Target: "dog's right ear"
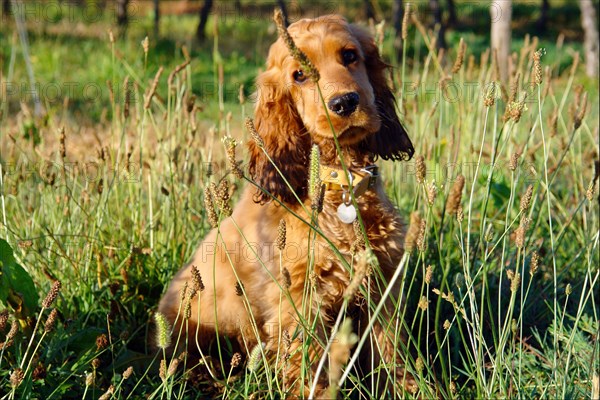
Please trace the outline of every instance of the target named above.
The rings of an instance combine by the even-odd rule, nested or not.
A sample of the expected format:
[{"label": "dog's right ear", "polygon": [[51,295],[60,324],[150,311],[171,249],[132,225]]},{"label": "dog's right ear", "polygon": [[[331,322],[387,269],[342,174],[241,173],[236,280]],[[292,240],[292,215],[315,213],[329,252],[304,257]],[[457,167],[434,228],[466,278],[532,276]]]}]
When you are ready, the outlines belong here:
[{"label": "dog's right ear", "polygon": [[[257,78],[257,84],[255,116],[255,127],[265,146],[259,146],[253,139],[249,143],[250,158],[249,163],[249,174],[254,181],[273,196],[287,203],[296,201],[293,190],[301,200],[306,196],[308,175],[307,167],[310,144],[310,136],[306,134],[306,130],[298,114],[280,67],[272,61],[268,64],[268,69]],[[271,200],[271,196],[258,189],[254,199],[262,204]],[[280,49],[272,48],[271,53]]]}]

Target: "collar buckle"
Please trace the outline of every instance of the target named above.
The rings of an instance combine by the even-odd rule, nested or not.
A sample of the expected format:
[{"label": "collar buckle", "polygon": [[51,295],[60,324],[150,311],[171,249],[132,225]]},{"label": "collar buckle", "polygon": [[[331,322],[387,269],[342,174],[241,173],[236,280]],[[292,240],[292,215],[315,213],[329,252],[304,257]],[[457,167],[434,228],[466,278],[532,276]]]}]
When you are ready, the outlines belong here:
[{"label": "collar buckle", "polygon": [[363,172],[368,176],[365,176],[365,179],[368,179],[368,188],[370,188],[374,187],[376,183],[379,176],[377,164],[376,166],[375,164],[364,167],[358,171]]}]

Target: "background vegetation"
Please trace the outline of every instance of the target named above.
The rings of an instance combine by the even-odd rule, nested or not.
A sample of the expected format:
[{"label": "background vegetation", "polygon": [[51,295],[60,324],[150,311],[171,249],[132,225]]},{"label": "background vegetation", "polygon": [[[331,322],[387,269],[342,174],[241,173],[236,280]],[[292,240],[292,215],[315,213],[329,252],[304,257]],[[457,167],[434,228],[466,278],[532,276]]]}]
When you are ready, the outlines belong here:
[{"label": "background vegetation", "polygon": [[[228,174],[221,138],[229,135],[245,143],[244,117],[252,115],[253,82],[277,33],[270,18],[273,4],[244,2],[241,14],[214,13],[209,20],[207,38],[202,44],[193,38],[198,16],[163,13],[158,39],[152,36],[152,17],[143,7],[132,13],[127,30],[117,28],[110,8],[93,18],[72,4],[69,13],[46,7],[26,19],[29,54],[44,112],[36,113],[23,48],[14,20],[5,15],[0,28],[0,216],[0,392],[7,398],[110,398],[236,396],[283,397],[282,393],[267,390],[279,377],[265,365],[241,365],[242,374],[218,382],[180,367],[171,375],[159,372],[160,357],[149,349],[153,312],[167,283],[209,230],[203,198],[208,183],[229,180],[235,189],[233,202],[243,183]],[[369,24],[391,64],[400,113],[424,165],[381,163],[388,192],[408,222],[424,228],[410,255],[404,286],[409,305],[401,310],[410,345],[407,364],[420,383],[413,393],[425,397],[599,397],[598,202],[598,77],[585,77],[579,56],[582,49],[578,7],[570,2],[553,3],[545,31],[533,32],[539,7],[531,2],[515,2],[513,13],[513,72],[510,82],[501,82],[488,49],[489,15],[487,3],[457,2],[458,24],[446,32],[447,51],[438,51],[425,4],[417,3],[404,41],[405,59],[399,60],[394,49],[394,34],[388,25]],[[346,1],[326,10],[342,13],[355,22],[365,21],[361,1]],[[310,17],[323,11],[317,3],[302,9]],[[380,16],[388,16],[392,5],[380,1]],[[467,49],[461,58],[459,38],[463,38]],[[456,187],[459,174],[465,177],[463,189]],[[246,158],[243,146],[238,146],[238,159]],[[541,74],[533,58],[541,56]],[[346,391],[358,383],[352,376]]]}]

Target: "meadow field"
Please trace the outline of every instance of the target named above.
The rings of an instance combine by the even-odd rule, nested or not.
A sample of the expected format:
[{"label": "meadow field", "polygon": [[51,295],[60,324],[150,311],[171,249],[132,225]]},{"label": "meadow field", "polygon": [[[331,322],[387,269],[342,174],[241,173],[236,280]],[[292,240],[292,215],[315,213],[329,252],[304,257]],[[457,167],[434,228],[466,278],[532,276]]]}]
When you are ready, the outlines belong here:
[{"label": "meadow field", "polygon": [[[254,115],[254,80],[263,67],[269,46],[277,37],[271,5],[243,1],[239,12],[217,12],[210,17],[206,42],[194,39],[197,15],[163,14],[158,38],[153,36],[152,16],[141,7],[133,12],[127,30],[117,28],[110,10],[96,16],[71,3],[68,13],[41,7],[25,19],[26,45],[11,15],[3,15],[0,24],[0,399],[286,398],[280,373],[260,350],[215,377],[187,364],[186,354],[167,355],[150,347],[156,332],[153,313],[173,274],[186,262],[211,227],[208,214],[216,211],[220,224],[228,209],[204,200],[211,185],[227,182],[233,207],[242,187],[251,183],[232,174],[226,148],[235,139],[235,154],[243,169],[247,162],[245,118]],[[437,51],[426,2],[416,2],[403,34],[403,57],[395,53],[388,1],[376,2],[386,24],[366,23],[358,0],[303,7],[306,17],[334,11],[371,29],[389,64],[400,116],[415,147],[415,157],[407,162],[379,161],[388,194],[407,223],[407,263],[403,286],[406,303],[397,309],[396,321],[407,334],[405,364],[419,384],[406,390],[406,398],[600,398],[599,145],[599,79],[585,76],[579,10],[574,2],[553,2],[547,30],[536,34],[532,27],[537,5],[515,1],[510,81],[503,82],[489,50],[489,14],[487,2],[456,2],[461,26],[447,30],[448,50]],[[363,383],[351,372],[337,394],[342,399]],[[36,106],[31,81],[41,101]]]}]

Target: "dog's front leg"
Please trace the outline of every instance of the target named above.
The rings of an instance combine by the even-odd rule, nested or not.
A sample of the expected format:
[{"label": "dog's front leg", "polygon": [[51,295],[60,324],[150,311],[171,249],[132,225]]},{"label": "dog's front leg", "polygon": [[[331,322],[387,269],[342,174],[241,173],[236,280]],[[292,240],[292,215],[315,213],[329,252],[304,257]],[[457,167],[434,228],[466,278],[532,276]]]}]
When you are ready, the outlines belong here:
[{"label": "dog's front leg", "polygon": [[324,332],[325,326],[319,313],[319,307],[307,303],[313,297],[304,290],[304,284],[299,280],[288,286],[282,284],[281,295],[276,299],[277,305],[265,323],[264,330],[269,338],[267,345],[270,354],[278,355],[275,363],[280,381],[280,387],[282,391],[293,397],[308,398],[313,381],[318,379],[314,398],[321,398],[328,385],[326,373],[318,377],[314,376],[317,365],[323,355],[324,348],[326,344]]}]

